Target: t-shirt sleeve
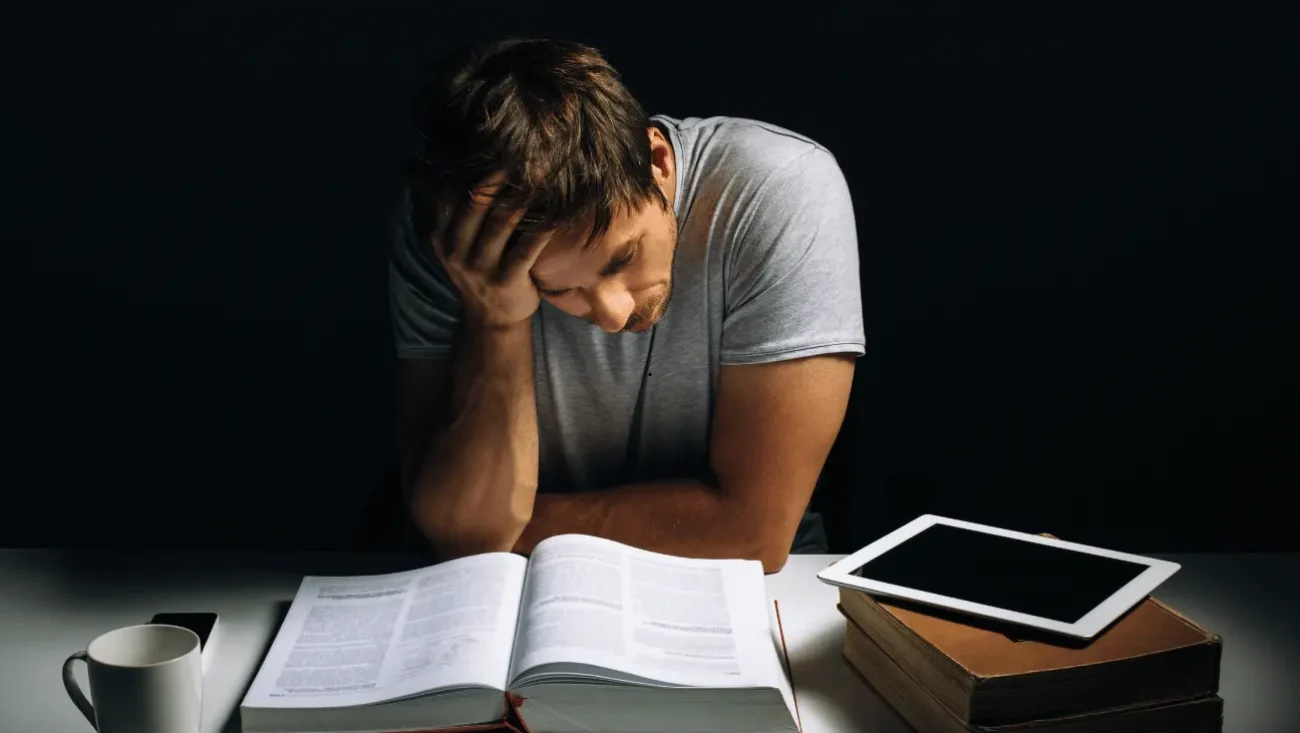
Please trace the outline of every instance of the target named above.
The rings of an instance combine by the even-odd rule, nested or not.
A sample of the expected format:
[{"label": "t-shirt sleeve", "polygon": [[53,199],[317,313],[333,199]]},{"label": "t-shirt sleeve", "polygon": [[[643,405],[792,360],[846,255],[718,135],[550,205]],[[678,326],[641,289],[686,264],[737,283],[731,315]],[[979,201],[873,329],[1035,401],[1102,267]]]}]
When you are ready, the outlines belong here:
[{"label": "t-shirt sleeve", "polygon": [[418,236],[409,189],[404,189],[394,209],[389,230],[389,307],[396,354],[401,358],[440,358],[449,355],[461,318],[460,296],[425,238]]},{"label": "t-shirt sleeve", "polygon": [[816,147],[773,170],[748,201],[734,249],[729,253],[720,361],[724,364],[762,363],[832,353],[864,354],[865,347],[856,224],[849,188],[834,156],[823,148]]}]

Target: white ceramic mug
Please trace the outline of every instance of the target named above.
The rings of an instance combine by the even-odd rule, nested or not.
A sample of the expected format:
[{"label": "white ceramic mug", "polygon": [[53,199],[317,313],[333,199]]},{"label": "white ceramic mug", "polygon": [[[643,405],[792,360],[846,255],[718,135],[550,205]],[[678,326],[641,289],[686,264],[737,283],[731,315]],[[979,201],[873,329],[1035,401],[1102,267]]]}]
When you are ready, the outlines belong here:
[{"label": "white ceramic mug", "polygon": [[[73,702],[98,733],[200,733],[202,685],[200,640],[193,631],[178,626],[146,624],[120,628],[103,634],[93,640],[84,651],[73,654],[63,664],[62,674],[64,685]],[[89,701],[73,676],[73,664],[79,660],[87,662],[90,693]]]}]

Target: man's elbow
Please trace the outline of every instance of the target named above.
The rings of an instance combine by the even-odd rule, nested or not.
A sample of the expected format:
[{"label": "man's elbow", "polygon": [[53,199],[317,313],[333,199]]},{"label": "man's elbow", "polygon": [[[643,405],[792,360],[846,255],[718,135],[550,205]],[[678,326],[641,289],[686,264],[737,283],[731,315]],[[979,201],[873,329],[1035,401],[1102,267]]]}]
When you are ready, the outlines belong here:
[{"label": "man's elbow", "polygon": [[761,550],[757,558],[762,563],[763,569],[765,574],[772,574],[780,572],[784,567],[788,559],[790,552],[790,547],[789,543],[781,544],[776,544],[768,543],[772,545]]},{"label": "man's elbow", "polygon": [[490,525],[479,522],[457,521],[453,519],[415,515],[414,523],[439,560],[449,560],[472,555],[495,552],[511,552],[523,531],[523,526],[504,522],[497,525]]},{"label": "man's elbow", "polygon": [[750,529],[743,541],[741,556],[745,559],[761,562],[765,574],[773,574],[781,571],[788,560],[792,543],[792,537],[786,537],[784,532],[755,523]]},{"label": "man's elbow", "polygon": [[770,507],[755,506],[754,502],[723,492],[724,507],[723,515],[731,520],[731,531],[723,534],[731,536],[731,556],[760,562],[766,574],[779,573],[787,563],[799,519],[803,515],[801,510],[792,525],[786,511],[772,511]]},{"label": "man's elbow", "polygon": [[765,574],[772,574],[780,572],[788,561],[790,546],[782,547],[775,543],[769,542],[765,543],[759,538],[744,543],[739,550],[731,553],[732,557],[761,563]]},{"label": "man's elbow", "polygon": [[511,552],[531,517],[516,511],[471,507],[426,492],[413,494],[407,508],[413,523],[439,558],[443,560],[491,552]]}]

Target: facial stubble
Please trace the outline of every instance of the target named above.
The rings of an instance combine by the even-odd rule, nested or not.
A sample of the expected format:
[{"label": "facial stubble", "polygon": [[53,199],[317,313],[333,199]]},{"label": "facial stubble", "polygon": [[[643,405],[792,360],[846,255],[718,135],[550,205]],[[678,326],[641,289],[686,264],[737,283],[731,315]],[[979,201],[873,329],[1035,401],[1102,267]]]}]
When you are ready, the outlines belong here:
[{"label": "facial stubble", "polygon": [[[671,301],[674,287],[676,254],[679,242],[678,235],[678,224],[675,212],[670,212],[671,240],[669,275],[664,295],[632,314],[622,330],[626,332],[637,333],[648,333],[666,313]],[[650,326],[644,326],[648,321]]]}]

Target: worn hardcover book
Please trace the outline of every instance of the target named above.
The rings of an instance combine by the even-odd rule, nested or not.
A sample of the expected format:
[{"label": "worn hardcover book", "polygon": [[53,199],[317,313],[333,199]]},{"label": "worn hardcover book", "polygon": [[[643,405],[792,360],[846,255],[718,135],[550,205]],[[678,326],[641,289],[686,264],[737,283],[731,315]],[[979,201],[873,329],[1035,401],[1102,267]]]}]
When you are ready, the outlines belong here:
[{"label": "worn hardcover book", "polygon": [[656,731],[797,731],[792,694],[775,641],[760,562],[687,559],[643,551],[604,539],[569,534],[541,542],[529,559],[510,553],[481,554],[411,571],[360,577],[305,577],[239,710],[244,733],[335,733],[433,731],[472,726],[471,730],[586,731],[633,733]]},{"label": "worn hardcover book", "polygon": [[1203,696],[1218,692],[1222,639],[1155,598],[1148,598],[1094,639],[1085,643],[1033,633],[1029,630],[867,594],[849,589],[840,589],[840,608],[873,642],[966,724],[997,725],[1164,700]]},{"label": "worn hardcover book", "polygon": [[1217,694],[1198,694],[1188,697],[1156,700],[995,724],[972,723],[957,715],[917,679],[911,675],[861,628],[850,619],[847,624],[843,654],[846,659],[887,704],[914,729],[927,733],[1222,733],[1223,701]]}]

